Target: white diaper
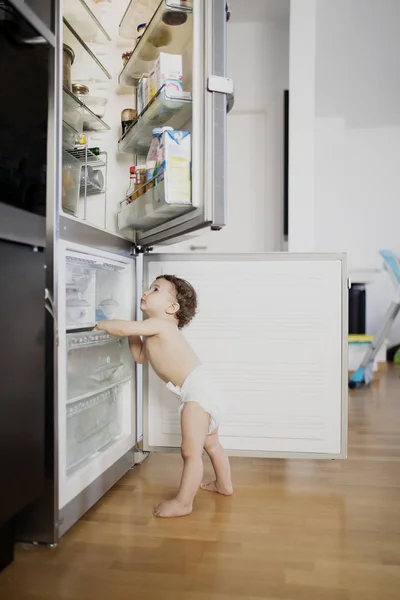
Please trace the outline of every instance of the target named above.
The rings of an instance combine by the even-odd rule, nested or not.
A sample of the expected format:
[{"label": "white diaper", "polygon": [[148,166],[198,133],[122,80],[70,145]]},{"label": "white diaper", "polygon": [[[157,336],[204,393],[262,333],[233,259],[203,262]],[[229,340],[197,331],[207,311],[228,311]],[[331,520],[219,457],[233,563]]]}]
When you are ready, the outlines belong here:
[{"label": "white diaper", "polygon": [[210,421],[208,434],[212,434],[219,425],[224,417],[226,410],[225,403],[221,393],[210,377],[208,373],[203,365],[198,365],[189,375],[186,379],[181,388],[174,386],[170,381],[167,385],[168,389],[180,397],[181,404],[179,414],[182,412],[184,406],[187,401],[196,401],[210,416]]}]

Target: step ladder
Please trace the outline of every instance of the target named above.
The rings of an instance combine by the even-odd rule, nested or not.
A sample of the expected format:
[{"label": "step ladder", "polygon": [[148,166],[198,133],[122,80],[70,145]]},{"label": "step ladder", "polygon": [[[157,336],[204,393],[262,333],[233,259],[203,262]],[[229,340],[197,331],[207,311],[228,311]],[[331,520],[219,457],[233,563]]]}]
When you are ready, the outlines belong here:
[{"label": "step ladder", "polygon": [[364,384],[369,385],[373,379],[374,367],[375,358],[389,333],[392,326],[400,310],[400,260],[392,251],[382,250],[380,253],[384,260],[384,268],[390,277],[395,287],[395,296],[386,313],[380,329],[378,333],[374,338],[358,368],[349,379],[349,389],[360,388]]}]

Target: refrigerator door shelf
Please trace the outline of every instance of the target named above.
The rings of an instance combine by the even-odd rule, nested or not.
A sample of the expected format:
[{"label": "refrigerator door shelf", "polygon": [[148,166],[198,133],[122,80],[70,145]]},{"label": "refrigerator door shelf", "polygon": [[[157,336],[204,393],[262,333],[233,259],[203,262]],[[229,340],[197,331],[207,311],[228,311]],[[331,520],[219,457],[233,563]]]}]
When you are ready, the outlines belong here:
[{"label": "refrigerator door shelf", "polygon": [[146,231],[154,227],[159,226],[169,221],[177,216],[185,214],[194,209],[190,201],[185,203],[173,203],[169,202],[165,193],[165,182],[162,181],[146,192],[141,196],[127,205],[123,206],[118,214],[118,226],[120,230],[133,229],[137,231]]}]

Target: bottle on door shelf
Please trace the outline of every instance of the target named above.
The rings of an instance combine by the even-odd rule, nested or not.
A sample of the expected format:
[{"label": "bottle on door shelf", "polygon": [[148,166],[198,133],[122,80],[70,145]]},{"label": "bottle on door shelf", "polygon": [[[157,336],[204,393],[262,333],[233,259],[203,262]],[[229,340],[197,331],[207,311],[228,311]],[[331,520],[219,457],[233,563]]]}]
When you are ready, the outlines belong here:
[{"label": "bottle on door shelf", "polygon": [[128,204],[132,201],[136,199],[137,195],[135,195],[136,187],[136,167],[131,165],[130,170],[130,181],[129,186],[126,192],[126,201]]},{"label": "bottle on door shelf", "polygon": [[137,165],[136,168],[136,187],[135,189],[138,197],[142,196],[145,192],[146,172],[146,165]]},{"label": "bottle on door shelf", "polygon": [[152,131],[152,140],[148,152],[146,159],[146,190],[153,188],[153,181],[154,171],[156,164],[158,154],[158,150],[160,138],[162,133],[162,128],[154,128]]}]

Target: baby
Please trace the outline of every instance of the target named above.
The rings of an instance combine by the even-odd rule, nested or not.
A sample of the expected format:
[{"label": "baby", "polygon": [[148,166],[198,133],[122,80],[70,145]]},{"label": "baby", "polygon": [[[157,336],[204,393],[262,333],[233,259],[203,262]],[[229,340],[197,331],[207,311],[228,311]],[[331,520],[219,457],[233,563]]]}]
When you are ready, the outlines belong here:
[{"label": "baby", "polygon": [[194,317],[197,306],[196,292],[187,281],[171,275],[162,275],[156,279],[141,300],[141,309],[148,318],[143,321],[132,322],[117,320],[102,321],[96,325],[96,329],[105,331],[114,336],[128,337],[131,352],[137,363],[143,364],[148,362],[159,377],[166,383],[168,388],[180,396],[180,412],[182,437],[181,452],[184,464],[179,490],[175,498],[160,504],[154,509],[154,514],[159,517],[176,517],[191,514],[194,497],[201,483],[203,472],[202,452],[204,448],[211,460],[215,473],[215,481],[201,485],[202,489],[228,495],[233,493],[229,461],[219,441],[218,430],[224,410],[224,404],[219,392],[212,382],[197,356],[180,331]]}]

